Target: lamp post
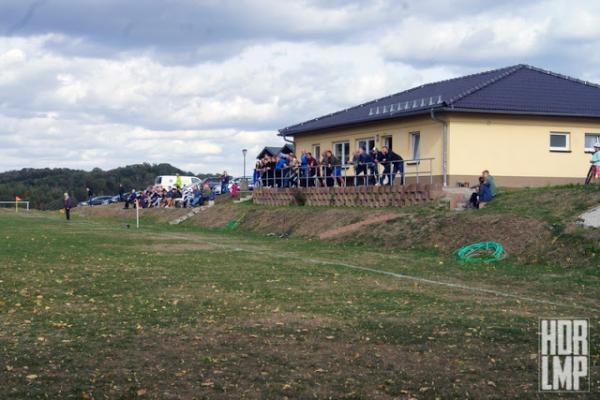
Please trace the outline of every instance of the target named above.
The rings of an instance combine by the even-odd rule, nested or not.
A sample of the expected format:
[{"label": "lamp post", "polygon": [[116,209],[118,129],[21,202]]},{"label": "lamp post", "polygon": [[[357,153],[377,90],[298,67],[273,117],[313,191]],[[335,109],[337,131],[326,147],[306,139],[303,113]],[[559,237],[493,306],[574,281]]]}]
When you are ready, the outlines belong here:
[{"label": "lamp post", "polygon": [[240,190],[243,191],[247,191],[248,189],[248,184],[246,176],[246,161],[247,149],[244,148],[242,151],[243,155],[243,177],[240,184]]}]

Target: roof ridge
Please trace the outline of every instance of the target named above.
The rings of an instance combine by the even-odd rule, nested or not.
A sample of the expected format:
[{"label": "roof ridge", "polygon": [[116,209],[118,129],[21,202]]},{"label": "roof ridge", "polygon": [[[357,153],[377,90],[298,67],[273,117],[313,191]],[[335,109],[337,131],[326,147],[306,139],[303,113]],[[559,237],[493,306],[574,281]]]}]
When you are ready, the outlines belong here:
[{"label": "roof ridge", "polygon": [[587,81],[580,79],[568,75],[552,72],[554,71],[547,70],[537,67],[530,65],[525,64],[524,67],[531,70],[551,76],[559,78],[573,82],[583,85],[598,88],[600,88],[600,84],[593,82]]},{"label": "roof ridge", "polygon": [[352,110],[367,106],[392,97],[412,92],[422,88],[443,83],[477,76],[491,73],[497,71],[501,71],[509,69],[511,70],[516,68],[520,68],[524,66],[523,64],[516,65],[492,69],[475,73],[437,81],[423,84],[419,86],[414,87],[382,97],[375,99],[334,112],[322,115],[318,117],[279,129],[279,132],[281,132],[304,125],[304,124],[343,113]]},{"label": "roof ridge", "polygon": [[454,103],[462,99],[495,83],[511,75],[515,72],[519,70],[528,67],[523,64],[519,64],[514,66],[505,68],[504,72],[496,76],[461,93],[454,97],[450,98],[447,102],[448,105],[452,107]]}]

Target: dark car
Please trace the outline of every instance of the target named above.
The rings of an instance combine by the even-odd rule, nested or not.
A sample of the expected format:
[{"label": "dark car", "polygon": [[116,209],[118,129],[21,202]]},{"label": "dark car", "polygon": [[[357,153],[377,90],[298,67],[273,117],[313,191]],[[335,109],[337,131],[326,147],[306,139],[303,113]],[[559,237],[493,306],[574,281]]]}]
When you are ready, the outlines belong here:
[{"label": "dark car", "polygon": [[81,206],[86,206],[91,204],[92,206],[97,205],[105,205],[109,204],[114,203],[113,198],[113,196],[99,196],[92,198],[92,200],[88,202],[89,201],[84,201],[79,203],[78,205]]}]

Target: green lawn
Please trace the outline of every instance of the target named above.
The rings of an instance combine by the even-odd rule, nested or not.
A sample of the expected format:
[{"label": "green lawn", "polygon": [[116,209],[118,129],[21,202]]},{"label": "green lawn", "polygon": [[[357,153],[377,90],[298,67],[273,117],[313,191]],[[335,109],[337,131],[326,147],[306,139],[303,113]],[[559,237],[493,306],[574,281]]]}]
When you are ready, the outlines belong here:
[{"label": "green lawn", "polygon": [[299,238],[282,239],[238,231],[207,230],[190,226],[172,226],[145,221],[139,231],[123,226],[133,221],[75,216],[69,223],[50,213],[15,214],[3,211],[0,216],[0,399],[61,398],[125,399],[134,398],[327,398],[364,399],[537,398],[537,324],[540,317],[586,317],[592,319],[592,379],[596,397],[600,386],[599,350],[600,274],[597,266],[568,269],[544,265],[516,265],[509,260],[493,265],[462,264],[434,252],[386,250],[358,245],[331,245]]}]

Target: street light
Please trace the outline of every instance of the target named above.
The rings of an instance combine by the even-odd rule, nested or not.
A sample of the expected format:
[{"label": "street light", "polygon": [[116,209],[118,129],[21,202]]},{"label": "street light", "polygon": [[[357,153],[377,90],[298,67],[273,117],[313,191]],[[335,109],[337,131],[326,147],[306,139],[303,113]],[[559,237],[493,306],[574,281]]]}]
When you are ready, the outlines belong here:
[{"label": "street light", "polygon": [[240,190],[247,190],[248,188],[248,184],[246,176],[246,161],[247,149],[244,148],[242,151],[244,159],[243,172],[243,178],[241,182],[241,185]]}]

